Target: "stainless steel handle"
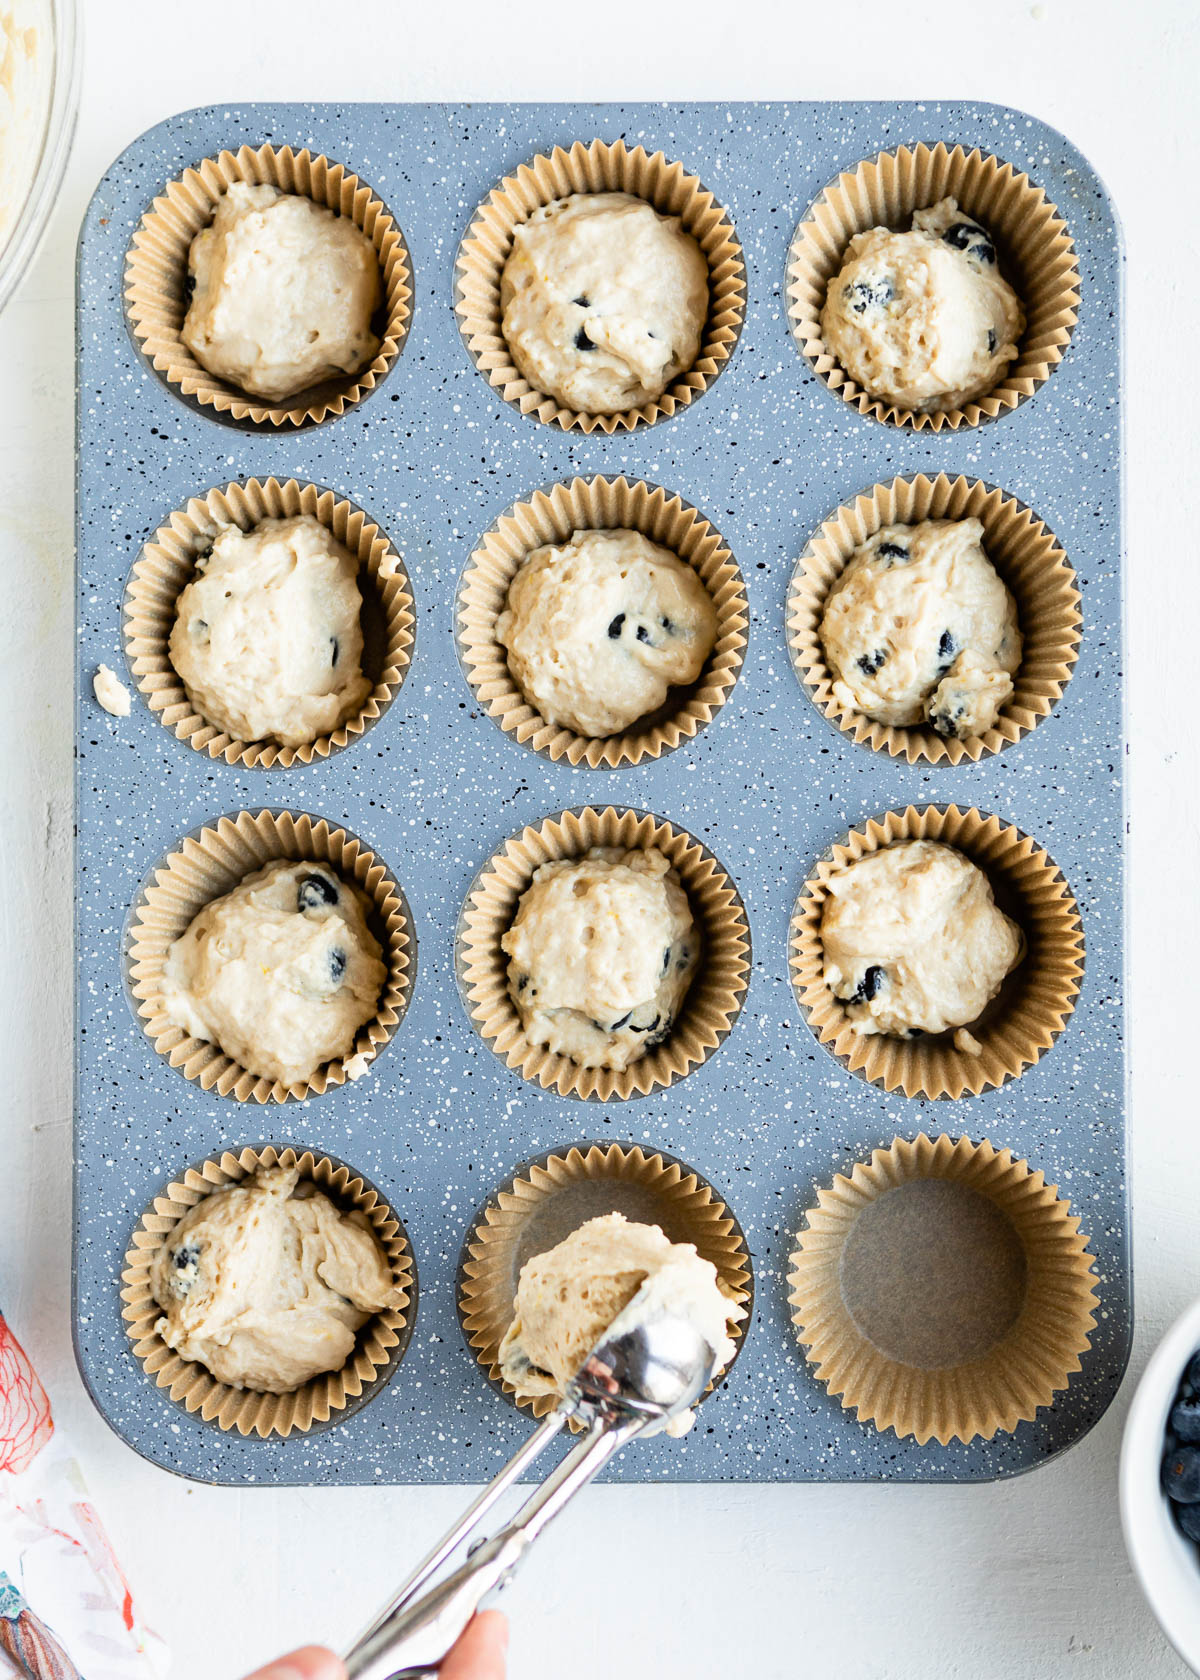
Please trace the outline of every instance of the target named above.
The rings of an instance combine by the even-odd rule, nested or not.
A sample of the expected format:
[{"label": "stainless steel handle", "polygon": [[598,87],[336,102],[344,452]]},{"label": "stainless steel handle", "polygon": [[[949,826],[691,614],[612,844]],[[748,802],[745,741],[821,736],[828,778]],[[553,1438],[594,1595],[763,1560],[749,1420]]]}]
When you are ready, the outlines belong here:
[{"label": "stainless steel handle", "polygon": [[547,1415],[524,1444],[453,1525],[435,1544],[354,1642],[355,1650],[374,1634],[394,1612],[413,1598],[418,1590],[429,1580],[508,1489],[512,1486],[562,1430],[566,1422],[566,1412],[557,1410]]},{"label": "stainless steel handle", "polygon": [[613,1423],[597,1422],[520,1509],[516,1517],[491,1539],[482,1543],[457,1570],[423,1594],[402,1603],[351,1649],[345,1658],[349,1680],[389,1680],[396,1675],[435,1671],[468,1624],[483,1598],[508,1584],[529,1547],[554,1517],[651,1419],[627,1416]]}]

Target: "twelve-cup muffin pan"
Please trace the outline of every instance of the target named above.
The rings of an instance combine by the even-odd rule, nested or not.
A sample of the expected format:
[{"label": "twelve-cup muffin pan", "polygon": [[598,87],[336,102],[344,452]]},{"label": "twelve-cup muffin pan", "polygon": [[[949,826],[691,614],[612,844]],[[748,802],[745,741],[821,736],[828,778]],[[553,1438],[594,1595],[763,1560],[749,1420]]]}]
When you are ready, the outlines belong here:
[{"label": "twelve-cup muffin pan", "polygon": [[[743,1352],[685,1440],[640,1442],[607,1472],[617,1480],[984,1480],[1031,1468],[1084,1435],[1117,1391],[1131,1336],[1123,1027],[1124,759],[1121,651],[1121,245],[1110,201],[1086,159],[1045,123],[998,106],[928,104],[268,105],[198,109],[167,120],[133,143],[102,178],[82,225],[78,271],[75,1327],[79,1367],[111,1427],[143,1455],[176,1472],[224,1484],[473,1482],[488,1478],[528,1432],[529,1421],[494,1394],[460,1332],[454,1292],[461,1247],[479,1204],[525,1160],[585,1139],[626,1142],[679,1157],[711,1181],[747,1234],[756,1298]],[[987,1443],[922,1446],[860,1424],[811,1375],[789,1318],[787,1260],[816,1189],[893,1139],[924,1131],[985,1138],[1027,1160],[1068,1196],[1090,1239],[1101,1309],[1082,1367],[1052,1407]],[[789,925],[800,889],[825,850],[873,816],[934,803],[993,812],[1044,847],[1070,884],[1082,920],[1086,957],[1079,998],[1058,1041],[1017,1079],[953,1102],[889,1093],[846,1070],[806,1025],[789,976]],[[246,1439],[188,1412],[144,1375],[122,1321],[119,1276],[131,1235],[154,1196],[205,1158],[266,1143],[332,1155],[372,1182],[405,1225],[421,1280],[416,1327],[390,1383],[320,1433]],[[474,1028],[456,982],[455,934],[465,897],[483,865],[526,826],[583,805],[648,811],[698,840],[729,874],[750,923],[750,989],[729,1035],[685,1077],[625,1101],[578,1100],[511,1070]],[[835,508],[893,477],[944,472],[994,484],[1036,512],[1071,562],[1081,596],[1082,654],[1060,701],[1035,730],[974,762],[916,764],[857,743],[823,716],[797,679],[789,653],[785,599],[797,556]],[[816,375],[788,329],[785,269],[795,226],[826,183],[884,149],[937,140],[990,152],[1030,175],[1063,215],[1079,258],[1080,315],[1062,362],[1029,398],[991,423],[938,432],[903,429],[859,413]],[[559,483],[599,474],[656,484],[698,510],[725,542],[746,581],[750,618],[744,668],[712,722],[661,756],[611,769],[554,760],[494,725],[463,674],[456,639],[456,590],[466,561],[507,508]],[[583,435],[523,414],[475,367],[455,320],[455,257],[475,211],[499,182],[537,155],[597,138],[661,152],[702,180],[731,219],[746,263],[746,319],[726,366],[693,402],[649,426]],[[404,891],[415,936],[415,975],[405,1016],[367,1075],[296,1102],[244,1102],[188,1079],[157,1052],[137,1016],[127,956],[130,910],[164,857],[204,824],[265,808],[323,818],[374,851]],[[336,753],[285,769],[230,764],[181,740],[136,690],[121,626],[127,583],[144,544],[191,496],[270,476],[331,490],[365,512],[402,556],[414,601],[412,663],[387,707]],[[401,352],[358,407],[309,427],[238,424],[181,396],[139,352],[127,320],[122,277],[133,232],[165,185],[208,157],[268,143],[325,156],[367,184],[400,226],[411,263],[412,319]],[[111,719],[92,700],[91,676],[104,661],[135,691],[131,716]]]}]

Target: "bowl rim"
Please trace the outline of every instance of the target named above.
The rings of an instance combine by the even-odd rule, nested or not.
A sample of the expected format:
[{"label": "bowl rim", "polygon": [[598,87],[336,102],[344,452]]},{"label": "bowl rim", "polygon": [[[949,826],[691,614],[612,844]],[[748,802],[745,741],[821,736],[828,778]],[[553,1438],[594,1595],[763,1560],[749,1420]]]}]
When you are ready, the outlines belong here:
[{"label": "bowl rim", "polygon": [[[1118,1477],[1121,1524],[1127,1555],[1144,1597],[1172,1647],[1194,1673],[1200,1674],[1200,1555],[1171,1519],[1167,1497],[1160,1488],[1158,1471],[1168,1414],[1187,1362],[1200,1347],[1200,1300],[1195,1300],[1173,1321],[1152,1353],[1136,1387],[1124,1427],[1120,1453]],[[1190,1591],[1180,1586],[1190,1567],[1194,1579]]]}]

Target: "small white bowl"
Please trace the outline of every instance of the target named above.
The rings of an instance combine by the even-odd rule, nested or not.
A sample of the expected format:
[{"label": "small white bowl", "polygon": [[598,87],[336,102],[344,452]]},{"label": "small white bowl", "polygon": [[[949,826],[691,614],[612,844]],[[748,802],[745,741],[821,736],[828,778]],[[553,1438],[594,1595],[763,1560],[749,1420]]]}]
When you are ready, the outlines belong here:
[{"label": "small white bowl", "polygon": [[1200,1300],[1188,1308],[1169,1329],[1151,1357],[1137,1387],[1125,1425],[1119,1471],[1121,1517],[1127,1551],[1145,1597],[1170,1642],[1195,1674],[1200,1674],[1200,1551],[1177,1527],[1160,1479],[1167,1421],[1182,1375],[1193,1354],[1200,1348]]}]

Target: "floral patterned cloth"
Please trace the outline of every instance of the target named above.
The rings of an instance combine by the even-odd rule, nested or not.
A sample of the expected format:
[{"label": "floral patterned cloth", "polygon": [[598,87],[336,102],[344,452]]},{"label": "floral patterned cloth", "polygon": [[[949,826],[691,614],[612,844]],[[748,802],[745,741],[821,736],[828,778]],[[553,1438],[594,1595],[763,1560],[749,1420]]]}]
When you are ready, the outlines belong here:
[{"label": "floral patterned cloth", "polygon": [[161,1641],[141,1622],[128,1584],[87,1493],[83,1475],[66,1442],[55,1431],[49,1400],[26,1355],[0,1314],[0,1677],[19,1676],[21,1680],[155,1680],[166,1672],[166,1651]]}]

